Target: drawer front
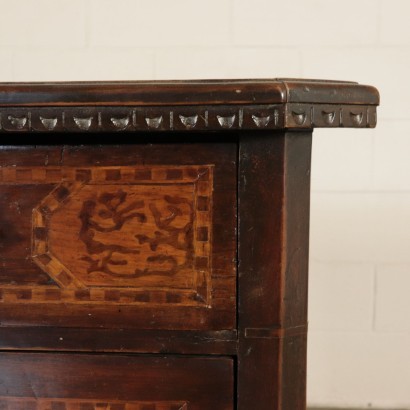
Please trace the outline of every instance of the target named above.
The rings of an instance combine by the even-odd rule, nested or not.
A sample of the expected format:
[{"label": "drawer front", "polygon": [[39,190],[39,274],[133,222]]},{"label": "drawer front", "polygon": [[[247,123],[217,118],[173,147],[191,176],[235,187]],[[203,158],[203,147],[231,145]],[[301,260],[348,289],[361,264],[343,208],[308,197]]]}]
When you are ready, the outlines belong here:
[{"label": "drawer front", "polygon": [[210,330],[231,329],[235,328],[236,296],[235,256],[236,252],[236,144],[147,144],[124,146],[104,146],[4,147],[0,154],[0,322],[7,325],[46,325],[70,327],[129,327],[149,329],[184,329]]},{"label": "drawer front", "polygon": [[227,358],[143,357],[115,355],[88,355],[4,353],[0,355],[0,409],[5,410],[161,410],[233,410],[233,373],[232,360]]}]

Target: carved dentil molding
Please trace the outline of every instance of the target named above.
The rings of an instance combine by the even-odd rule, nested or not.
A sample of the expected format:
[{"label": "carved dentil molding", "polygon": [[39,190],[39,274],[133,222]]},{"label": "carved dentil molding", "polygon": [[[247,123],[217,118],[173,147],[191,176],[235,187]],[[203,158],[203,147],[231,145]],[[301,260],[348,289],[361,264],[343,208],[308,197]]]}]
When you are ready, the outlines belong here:
[{"label": "carved dentil molding", "polygon": [[376,124],[376,106],[367,105],[306,104],[288,103],[290,104],[240,106],[236,105],[199,106],[147,107],[77,107],[15,108],[0,108],[0,132],[125,132],[180,131],[191,132],[198,131],[283,129],[283,128],[300,129],[345,127],[358,128],[373,128]]}]

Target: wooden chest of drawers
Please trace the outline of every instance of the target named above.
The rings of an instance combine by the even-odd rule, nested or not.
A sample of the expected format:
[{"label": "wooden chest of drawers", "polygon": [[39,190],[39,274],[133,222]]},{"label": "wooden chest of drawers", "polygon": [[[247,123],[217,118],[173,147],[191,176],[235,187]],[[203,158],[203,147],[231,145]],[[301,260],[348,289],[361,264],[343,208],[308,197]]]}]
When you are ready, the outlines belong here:
[{"label": "wooden chest of drawers", "polygon": [[0,318],[0,409],[39,410],[109,409],[136,410],[300,410],[306,407],[307,284],[311,133],[314,127],[375,127],[378,93],[374,88],[353,83],[286,80],[109,83],[0,84]]}]

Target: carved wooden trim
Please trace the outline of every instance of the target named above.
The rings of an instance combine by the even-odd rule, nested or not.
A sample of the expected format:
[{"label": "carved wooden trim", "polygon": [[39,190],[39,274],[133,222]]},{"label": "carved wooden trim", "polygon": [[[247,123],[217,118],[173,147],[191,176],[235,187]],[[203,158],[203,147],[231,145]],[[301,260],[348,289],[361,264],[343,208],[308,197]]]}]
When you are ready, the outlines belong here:
[{"label": "carved wooden trim", "polygon": [[95,132],[126,132],[130,133],[143,132],[174,131],[188,132],[203,131],[234,130],[270,130],[288,128],[296,129],[333,127],[372,128],[376,126],[376,106],[371,105],[311,104],[287,103],[289,104],[265,105],[176,106],[140,107],[124,106],[120,108],[115,106],[99,107],[77,107],[15,108],[0,108],[0,132],[4,133],[15,132]]},{"label": "carved wooden trim", "polygon": [[88,410],[171,410],[189,410],[188,403],[181,401],[177,402],[173,401],[162,402],[134,401],[106,400],[88,400],[57,398],[42,398],[8,397],[0,397],[0,408],[3,410],[77,410],[81,409]]},{"label": "carved wooden trim", "polygon": [[302,104],[288,104],[286,112],[286,128],[335,128],[339,127],[360,128],[374,128],[377,122],[375,106],[353,105],[336,105],[328,104],[324,105]]},{"label": "carved wooden trim", "polygon": [[[199,166],[151,166],[97,167],[0,167],[0,184],[26,185],[31,184],[57,184],[33,211],[32,228],[32,260],[51,277],[58,286],[19,286],[9,285],[0,287],[0,301],[8,303],[67,303],[128,304],[170,304],[210,306],[212,265],[211,260],[213,165]],[[168,279],[169,285],[163,280],[157,285],[151,280],[143,280],[151,275],[165,275],[154,270],[131,275],[123,279],[114,279],[107,282],[86,282],[81,272],[79,257],[74,251],[75,261],[70,263],[58,249],[62,249],[71,241],[82,241],[81,230],[71,224],[65,228],[65,222],[72,204],[90,202],[89,197],[98,198],[105,194],[105,190],[122,193],[124,197],[129,193],[137,198],[141,189],[146,190],[139,195],[148,203],[150,199],[149,191],[158,192],[155,187],[161,187],[161,194],[169,204],[168,208],[180,213],[177,203],[189,201],[186,206],[192,216],[189,236],[192,246],[186,263],[182,265],[184,272],[189,271],[192,283],[189,287],[184,278],[178,279],[177,271],[169,273]],[[145,246],[149,245],[154,254],[158,245],[153,238],[133,232],[133,242]],[[123,201],[123,219],[141,215]],[[127,259],[127,254],[139,252],[125,249],[121,244],[114,249],[122,255],[122,259]],[[52,239],[57,229],[68,232],[64,241],[60,235],[54,246]],[[101,263],[97,256],[97,262],[93,258],[95,253],[100,254],[106,250],[87,253],[87,263]],[[100,277],[105,272],[100,265],[93,270],[87,270],[88,274],[95,271]],[[181,192],[182,197],[167,197],[167,191],[173,189],[176,193]],[[107,271],[106,278],[116,274],[113,272]],[[84,221],[80,218],[77,223],[80,227]],[[60,228],[53,222],[56,217]],[[92,238],[98,231],[90,232]],[[107,244],[108,254],[112,247]],[[122,241],[123,234],[116,239]],[[149,230],[160,229],[153,226]],[[99,242],[98,246],[103,247],[103,243]],[[74,215],[78,218],[78,209]],[[113,260],[113,266],[119,263]],[[120,199],[111,198],[114,202]],[[180,235],[186,235],[181,231]]]}]

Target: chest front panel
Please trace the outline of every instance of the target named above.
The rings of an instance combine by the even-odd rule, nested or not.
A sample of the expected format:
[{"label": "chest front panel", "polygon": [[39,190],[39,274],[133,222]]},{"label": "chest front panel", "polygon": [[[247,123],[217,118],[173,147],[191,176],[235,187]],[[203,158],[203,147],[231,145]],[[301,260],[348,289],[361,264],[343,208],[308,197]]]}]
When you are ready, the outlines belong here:
[{"label": "chest front panel", "polygon": [[36,147],[31,146],[6,148],[1,151],[0,184],[1,229],[0,304],[3,321],[15,324],[21,321],[37,324],[89,327],[108,327],[120,325],[145,329],[173,329],[206,330],[233,329],[235,325],[236,297],[236,237],[236,147],[234,143],[214,145],[199,144],[171,145],[166,144],[117,146],[107,145]]}]

